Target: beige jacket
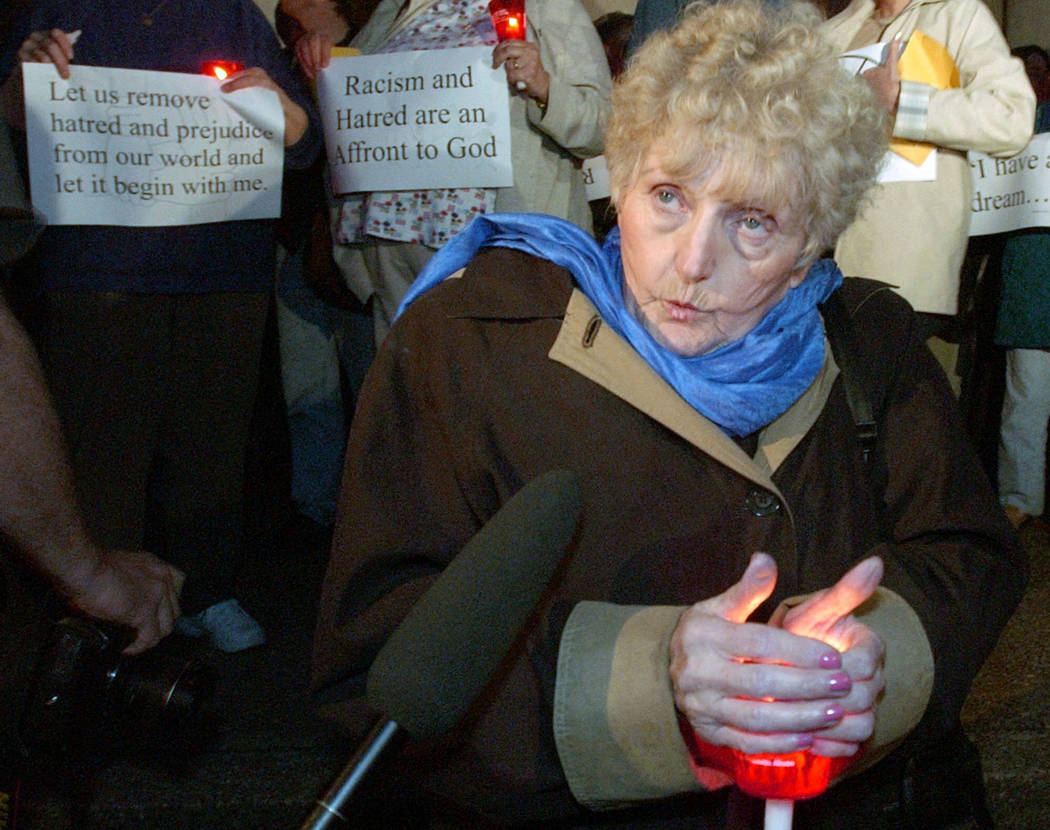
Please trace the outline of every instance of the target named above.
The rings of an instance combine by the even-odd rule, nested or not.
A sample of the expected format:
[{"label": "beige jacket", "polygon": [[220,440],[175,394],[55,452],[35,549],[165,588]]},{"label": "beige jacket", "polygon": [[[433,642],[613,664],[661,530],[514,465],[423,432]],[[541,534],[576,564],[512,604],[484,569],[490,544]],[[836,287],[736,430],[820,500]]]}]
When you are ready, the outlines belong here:
[{"label": "beige jacket", "polygon": [[960,268],[967,245],[973,188],[966,152],[971,150],[1007,157],[1020,151],[1031,138],[1035,100],[1022,63],[1011,55],[994,17],[980,0],[913,0],[895,17],[878,28],[878,36],[863,43],[854,42],[875,11],[874,0],[856,0],[825,24],[825,33],[840,51],[909,35],[917,29],[944,45],[959,69],[960,88],[941,90],[923,84],[903,82],[893,136],[937,145],[937,181],[878,184],[870,204],[839,239],[834,256],[845,274],[875,278],[893,284],[917,311],[944,314],[957,313]]}]

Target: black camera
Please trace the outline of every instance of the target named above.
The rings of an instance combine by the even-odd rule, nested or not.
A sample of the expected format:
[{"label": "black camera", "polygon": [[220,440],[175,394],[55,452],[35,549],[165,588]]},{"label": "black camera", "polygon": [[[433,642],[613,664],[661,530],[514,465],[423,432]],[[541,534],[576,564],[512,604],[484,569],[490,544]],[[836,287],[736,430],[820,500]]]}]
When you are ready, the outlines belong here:
[{"label": "black camera", "polygon": [[129,631],[71,615],[52,624],[39,659],[37,673],[18,728],[20,742],[30,758],[40,750],[46,754],[135,752],[161,749],[166,753],[193,754],[210,736],[214,718],[215,669],[195,657],[163,653],[159,648],[131,658],[120,653],[132,639]]}]

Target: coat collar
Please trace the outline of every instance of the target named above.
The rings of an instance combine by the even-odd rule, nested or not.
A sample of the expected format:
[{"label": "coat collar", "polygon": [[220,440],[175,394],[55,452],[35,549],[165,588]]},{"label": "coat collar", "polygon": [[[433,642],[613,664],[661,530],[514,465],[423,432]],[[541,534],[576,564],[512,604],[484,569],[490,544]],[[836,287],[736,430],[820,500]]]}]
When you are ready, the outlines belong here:
[{"label": "coat collar", "polygon": [[782,416],[762,430],[755,458],[751,458],[715,424],[701,415],[680,397],[668,383],[658,376],[633,348],[602,320],[593,305],[580,290],[574,288],[564,313],[563,325],[547,356],[582,375],[654,419],[733,471],[782,496],[772,480],[772,475],[814,423],[823,409],[838,371],[827,343],[823,368],[807,391]]},{"label": "coat collar", "polygon": [[[875,12],[875,0],[853,0],[842,12],[828,20],[827,24],[832,25],[842,24],[848,21],[858,24],[863,21],[873,17]],[[921,6],[943,4],[951,0],[911,0],[896,16],[883,22],[886,27],[899,20],[910,11]]]}]

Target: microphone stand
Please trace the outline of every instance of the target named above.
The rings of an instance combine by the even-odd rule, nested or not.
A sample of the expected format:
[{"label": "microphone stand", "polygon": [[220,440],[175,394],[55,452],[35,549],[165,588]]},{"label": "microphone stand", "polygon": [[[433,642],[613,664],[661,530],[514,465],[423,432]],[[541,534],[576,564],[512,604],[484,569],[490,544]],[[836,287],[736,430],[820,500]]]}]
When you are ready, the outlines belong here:
[{"label": "microphone stand", "polygon": [[323,797],[317,801],[316,806],[300,830],[324,830],[331,827],[340,827],[348,820],[341,811],[359,783],[377,759],[397,734],[400,727],[393,721],[380,717],[364,740],[362,745],[349,760]]}]

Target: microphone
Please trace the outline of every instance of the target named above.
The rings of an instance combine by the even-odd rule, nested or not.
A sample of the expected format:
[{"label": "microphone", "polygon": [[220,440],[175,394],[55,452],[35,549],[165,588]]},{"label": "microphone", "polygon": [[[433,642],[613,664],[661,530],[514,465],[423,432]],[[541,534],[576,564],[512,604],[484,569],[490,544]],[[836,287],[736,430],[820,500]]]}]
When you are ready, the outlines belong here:
[{"label": "microphone", "polygon": [[576,531],[581,507],[578,476],[565,470],[553,470],[531,481],[502,506],[454,558],[387,640],[372,664],[366,680],[366,698],[371,706],[384,714],[313,811],[301,830],[319,830],[346,821],[340,810],[372,764],[401,729],[418,739],[439,736],[452,728],[480,694],[517,637],[551,579]]}]

